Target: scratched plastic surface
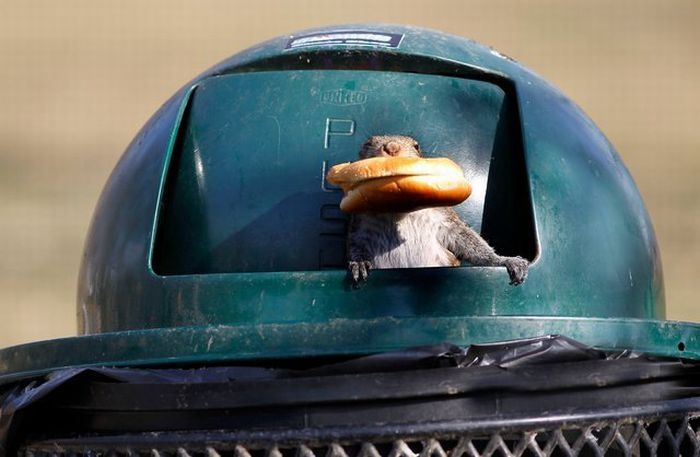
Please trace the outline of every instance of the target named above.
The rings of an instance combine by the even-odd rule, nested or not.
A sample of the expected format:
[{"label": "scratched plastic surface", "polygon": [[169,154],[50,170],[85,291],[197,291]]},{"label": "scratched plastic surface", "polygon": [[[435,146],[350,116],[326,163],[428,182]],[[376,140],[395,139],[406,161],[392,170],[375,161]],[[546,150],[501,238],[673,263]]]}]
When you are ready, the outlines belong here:
[{"label": "scratched plastic surface", "polygon": [[[531,316],[630,319],[625,331],[646,333],[633,319],[663,319],[664,306],[662,272],[654,232],[639,193],[616,152],[589,118],[557,89],[521,65],[477,43],[441,33],[408,27],[367,25],[362,28],[404,36],[395,49],[339,44],[289,49],[289,36],[276,38],[233,56],[184,86],[150,120],[125,152],[105,187],[88,234],[78,289],[78,315],[81,334],[224,325],[258,334],[263,341],[274,341],[273,334],[295,347],[250,349],[247,357],[310,353],[318,355],[347,352],[348,325],[364,328],[376,320],[395,322],[398,333],[386,338],[436,343],[455,336],[442,330],[426,334],[429,319],[478,319],[487,316]],[[519,254],[534,260],[525,284],[510,287],[504,267],[480,267],[375,270],[364,288],[350,288],[343,267],[332,268],[342,251],[340,214],[332,208],[341,195],[322,190],[323,164],[353,159],[362,140],[369,134],[393,132],[415,135],[429,153],[456,158],[466,170],[476,171],[475,194],[458,210],[502,254]],[[475,332],[471,326],[459,337],[464,343],[537,335],[541,328],[528,324],[526,331]],[[314,350],[286,325],[319,325],[326,333]],[[570,334],[565,319],[548,328],[548,332]],[[242,356],[243,339],[230,345],[230,357]],[[614,347],[622,337],[610,331],[607,346]],[[375,336],[364,338],[363,350],[372,351]],[[591,327],[574,336],[584,341]],[[406,320],[422,323],[411,331]]]},{"label": "scratched plastic surface", "polygon": [[[337,206],[343,193],[324,182],[325,171],[333,164],[356,160],[361,145],[371,134],[408,134],[419,140],[427,157],[448,157],[461,165],[475,191],[458,209],[464,220],[480,231],[489,169],[505,95],[503,90],[494,84],[460,78],[392,72],[348,71],[290,71],[229,75],[208,79],[198,84],[191,97],[171,161],[157,235],[153,264],[155,272],[166,275],[179,274],[306,270],[344,268],[346,217]],[[513,190],[526,194],[528,188]]]}]

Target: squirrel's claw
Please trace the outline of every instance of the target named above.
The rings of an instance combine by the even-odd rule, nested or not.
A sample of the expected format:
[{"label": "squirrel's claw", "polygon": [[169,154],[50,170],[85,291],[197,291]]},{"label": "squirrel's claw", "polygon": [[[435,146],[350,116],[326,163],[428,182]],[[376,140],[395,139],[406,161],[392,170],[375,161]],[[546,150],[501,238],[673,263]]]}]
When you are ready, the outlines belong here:
[{"label": "squirrel's claw", "polygon": [[371,261],[348,261],[348,271],[350,275],[352,282],[353,286],[358,287],[367,280],[370,271],[372,267]]},{"label": "squirrel's claw", "polygon": [[521,257],[510,257],[505,260],[504,265],[506,268],[510,278],[510,284],[516,286],[523,283],[527,276],[529,266],[529,262]]}]

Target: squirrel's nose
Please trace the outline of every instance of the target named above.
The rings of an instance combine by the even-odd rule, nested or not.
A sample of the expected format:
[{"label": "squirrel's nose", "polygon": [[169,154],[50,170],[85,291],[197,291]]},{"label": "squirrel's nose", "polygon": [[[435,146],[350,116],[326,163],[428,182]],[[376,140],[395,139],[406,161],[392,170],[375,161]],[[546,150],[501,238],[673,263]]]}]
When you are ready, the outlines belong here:
[{"label": "squirrel's nose", "polygon": [[386,153],[391,156],[395,156],[399,154],[401,147],[398,143],[394,141],[389,141],[391,142],[386,143],[383,148]]}]

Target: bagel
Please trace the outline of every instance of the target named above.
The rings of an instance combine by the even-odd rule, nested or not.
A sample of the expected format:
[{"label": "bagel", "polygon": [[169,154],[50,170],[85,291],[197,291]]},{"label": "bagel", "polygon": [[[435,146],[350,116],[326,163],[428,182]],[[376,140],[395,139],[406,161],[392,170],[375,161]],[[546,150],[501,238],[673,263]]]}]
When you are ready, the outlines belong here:
[{"label": "bagel", "polygon": [[407,212],[430,207],[451,206],[461,203],[471,194],[471,187],[464,177],[462,170],[456,163],[446,158],[436,158],[426,159],[415,157],[376,157],[337,165],[331,168],[326,177],[327,181],[342,188],[345,194],[340,204],[341,210],[349,213],[372,212]]}]

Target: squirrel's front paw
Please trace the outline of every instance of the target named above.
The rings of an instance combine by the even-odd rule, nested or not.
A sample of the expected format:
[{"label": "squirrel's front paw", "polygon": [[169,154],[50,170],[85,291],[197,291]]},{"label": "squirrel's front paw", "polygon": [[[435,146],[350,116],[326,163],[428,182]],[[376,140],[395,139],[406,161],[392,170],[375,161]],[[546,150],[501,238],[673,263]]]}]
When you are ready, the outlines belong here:
[{"label": "squirrel's front paw", "polygon": [[528,272],[529,265],[529,261],[521,257],[510,257],[505,260],[504,265],[506,268],[510,278],[510,284],[516,286],[524,282],[527,276]]},{"label": "squirrel's front paw", "polygon": [[370,272],[372,265],[370,261],[348,261],[348,270],[353,286],[357,287],[366,281]]}]

